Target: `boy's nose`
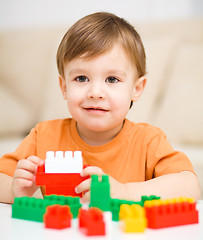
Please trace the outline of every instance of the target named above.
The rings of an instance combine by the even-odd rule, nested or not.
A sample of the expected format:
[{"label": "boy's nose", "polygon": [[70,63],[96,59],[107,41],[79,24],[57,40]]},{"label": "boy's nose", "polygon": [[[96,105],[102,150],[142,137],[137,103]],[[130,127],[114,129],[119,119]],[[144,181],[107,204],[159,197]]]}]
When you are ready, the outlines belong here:
[{"label": "boy's nose", "polygon": [[104,98],[105,94],[104,95],[104,90],[102,84],[98,83],[92,83],[89,88],[88,94],[88,98],[94,98],[96,99],[101,98],[99,99]]}]

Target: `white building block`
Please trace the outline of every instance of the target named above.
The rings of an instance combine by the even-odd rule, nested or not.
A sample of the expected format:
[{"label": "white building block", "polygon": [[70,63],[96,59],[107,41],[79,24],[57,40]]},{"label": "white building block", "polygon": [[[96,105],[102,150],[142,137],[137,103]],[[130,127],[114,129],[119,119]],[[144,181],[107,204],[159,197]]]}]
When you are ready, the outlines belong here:
[{"label": "white building block", "polygon": [[81,151],[74,151],[76,152],[68,151],[65,152],[61,151],[52,152],[54,151],[49,151],[46,153],[45,168],[45,173],[79,173],[81,172],[83,168],[83,164],[82,153]]},{"label": "white building block", "polygon": [[104,216],[103,214],[104,218],[106,231],[106,236],[104,236],[108,239],[112,239],[113,238],[112,231],[112,213],[110,211],[107,211],[103,212]]}]

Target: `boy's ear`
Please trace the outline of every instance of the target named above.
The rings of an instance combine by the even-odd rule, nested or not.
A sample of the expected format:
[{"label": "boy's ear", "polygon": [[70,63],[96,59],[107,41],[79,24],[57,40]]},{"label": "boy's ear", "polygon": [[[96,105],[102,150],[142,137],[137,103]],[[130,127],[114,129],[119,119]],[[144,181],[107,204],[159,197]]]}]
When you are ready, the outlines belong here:
[{"label": "boy's ear", "polygon": [[64,99],[67,100],[67,92],[66,81],[60,74],[59,76],[59,83],[63,96]]},{"label": "boy's ear", "polygon": [[143,76],[139,78],[136,82],[134,88],[134,93],[132,99],[132,101],[137,101],[141,96],[145,88],[147,80],[145,76]]}]

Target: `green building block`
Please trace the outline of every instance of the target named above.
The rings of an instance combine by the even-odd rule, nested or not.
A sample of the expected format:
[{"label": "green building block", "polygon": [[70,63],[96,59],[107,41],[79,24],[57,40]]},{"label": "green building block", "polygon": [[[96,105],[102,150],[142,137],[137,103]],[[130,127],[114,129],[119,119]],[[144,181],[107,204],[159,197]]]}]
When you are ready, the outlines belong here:
[{"label": "green building block", "polygon": [[141,197],[141,201],[144,207],[144,202],[146,201],[157,200],[161,198],[161,197],[155,195],[152,195],[148,196],[143,196]]},{"label": "green building block", "polygon": [[19,198],[15,198],[14,200],[14,204],[12,204],[12,218],[16,218],[21,219],[35,221],[39,222],[43,222],[43,216],[46,211],[46,207],[50,204],[50,202],[43,199],[40,199],[28,197],[21,197]]},{"label": "green building block", "polygon": [[110,193],[110,189],[109,178],[107,175],[103,175],[101,181],[99,181],[99,177],[96,175],[92,175],[91,179],[90,198],[90,207],[97,207],[104,211],[110,211],[110,200],[111,202]]},{"label": "green building block", "polygon": [[59,195],[48,195],[44,196],[44,197],[46,201],[47,200],[51,202],[52,204],[67,205],[69,206],[72,214],[73,214],[73,218],[77,218],[79,209],[83,206],[82,205],[80,202],[80,198],[78,197],[65,196]]},{"label": "green building block", "polygon": [[120,207],[122,204],[127,204],[131,205],[134,204],[138,204],[143,207],[144,206],[144,202],[147,201],[151,200],[160,199],[160,197],[153,195],[149,196],[143,196],[141,197],[141,201],[132,201],[117,199],[111,199],[110,210],[112,213],[112,220],[115,221],[119,221],[119,217]]}]

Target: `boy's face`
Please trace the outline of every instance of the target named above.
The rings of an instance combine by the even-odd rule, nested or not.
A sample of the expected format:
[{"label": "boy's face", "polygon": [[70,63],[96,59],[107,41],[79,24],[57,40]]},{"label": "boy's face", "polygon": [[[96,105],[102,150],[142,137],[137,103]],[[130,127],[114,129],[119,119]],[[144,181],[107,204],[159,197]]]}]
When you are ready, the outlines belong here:
[{"label": "boy's face", "polygon": [[64,65],[64,78],[60,77],[60,84],[64,98],[67,100],[67,104],[71,115],[77,122],[77,128],[96,132],[101,131],[107,131],[122,128],[123,121],[129,110],[131,101],[136,101],[141,95],[144,88],[146,79],[142,78],[138,79],[137,75],[137,71],[122,47],[118,44],[115,44],[110,50],[100,55],[90,59],[86,59],[81,57],[76,58]]}]

